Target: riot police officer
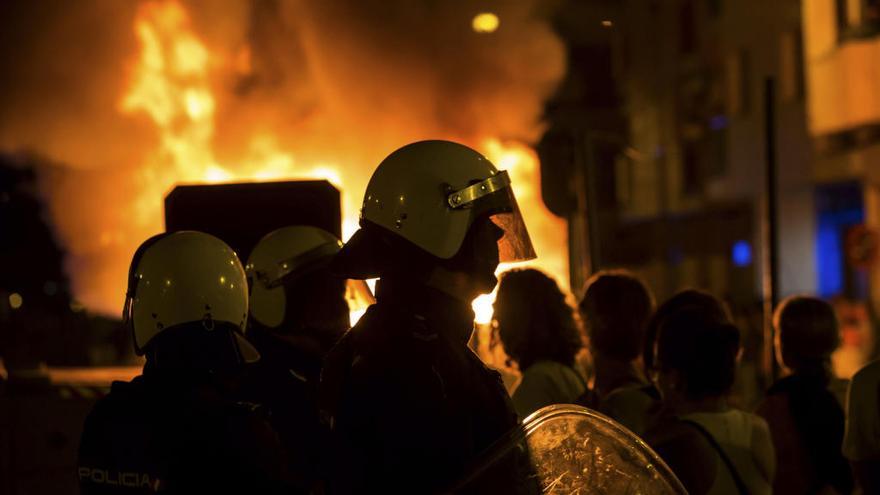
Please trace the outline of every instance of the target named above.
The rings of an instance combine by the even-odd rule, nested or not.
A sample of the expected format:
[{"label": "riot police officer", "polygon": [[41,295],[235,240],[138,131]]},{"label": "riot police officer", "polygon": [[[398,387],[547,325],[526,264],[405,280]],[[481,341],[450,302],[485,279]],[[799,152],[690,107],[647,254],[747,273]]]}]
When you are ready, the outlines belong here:
[{"label": "riot police officer", "polygon": [[133,333],[136,353],[146,356],[143,374],[128,382],[114,382],[109,394],[98,402],[86,420],[80,444],[77,472],[82,493],[215,493],[239,490],[243,493],[275,493],[287,490],[284,456],[274,432],[253,407],[233,402],[234,385],[244,365],[259,360],[259,354],[242,336],[248,313],[245,272],[234,251],[219,239],[200,232],[184,231],[151,237],[136,250],[130,269],[123,319]]},{"label": "riot police officer", "polygon": [[328,264],[342,246],[341,241],[331,233],[313,226],[288,226],[276,230],[263,237],[253,249],[245,266],[250,288],[250,317],[246,337],[261,354],[261,361],[248,369],[242,389],[242,397],[246,400],[263,404],[270,410],[270,422],[278,434],[289,455],[290,469],[302,490],[312,489],[318,480],[323,440],[318,412],[317,397],[318,380],[324,356],[350,326],[350,311],[346,296],[350,288],[352,296],[359,295],[364,302],[370,302],[371,295],[364,281],[348,281],[328,273]]},{"label": "riot police officer", "polygon": [[[446,141],[423,141],[404,146],[382,161],[369,182],[363,203],[360,228],[333,261],[336,268],[348,278],[380,278],[376,291],[377,301],[329,354],[322,375],[321,392],[322,412],[333,437],[333,469],[329,490],[334,493],[388,492],[431,493],[452,487],[489,446],[517,425],[517,417],[498,374],[488,369],[467,346],[473,327],[472,299],[492,291],[497,281],[494,274],[499,261],[519,261],[535,256],[510,186],[510,178],[479,153],[463,145]],[[498,469],[498,476],[481,477],[492,486],[474,486],[473,491],[514,493],[524,489],[509,464]]]}]

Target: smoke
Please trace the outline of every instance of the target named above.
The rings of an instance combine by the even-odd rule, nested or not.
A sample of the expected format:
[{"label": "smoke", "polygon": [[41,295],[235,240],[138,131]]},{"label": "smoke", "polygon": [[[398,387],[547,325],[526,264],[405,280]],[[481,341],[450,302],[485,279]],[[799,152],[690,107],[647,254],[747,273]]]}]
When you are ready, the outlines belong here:
[{"label": "smoke", "polygon": [[[290,156],[284,173],[295,177],[299,167],[325,166],[337,170],[343,184],[346,212],[355,211],[371,171],[386,154],[409,141],[430,138],[454,139],[479,147],[488,137],[530,143],[540,135],[542,105],[564,74],[564,49],[534,1],[333,0],[315,1],[231,0],[192,0],[183,2],[193,32],[210,51],[210,88],[216,102],[211,138],[213,156],[236,176],[249,173],[238,167],[281,151]],[[141,47],[133,26],[143,3],[102,0],[78,2],[58,1],[0,3],[0,150],[35,153],[63,166],[42,169],[41,183],[58,238],[69,252],[67,263],[77,297],[91,309],[116,314],[121,304],[128,261],[139,241],[162,229],[161,205],[163,189],[178,180],[194,180],[161,163],[159,131],[146,114],[120,111],[120,103],[130,84]],[[470,20],[481,11],[495,12],[501,20],[495,33],[474,33]]]}]

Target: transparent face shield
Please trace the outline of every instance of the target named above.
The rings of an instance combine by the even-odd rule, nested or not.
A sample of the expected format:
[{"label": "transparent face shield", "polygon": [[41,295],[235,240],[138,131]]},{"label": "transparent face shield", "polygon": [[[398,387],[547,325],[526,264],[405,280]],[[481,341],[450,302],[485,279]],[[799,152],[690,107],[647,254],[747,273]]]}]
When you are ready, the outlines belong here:
[{"label": "transparent face shield", "polygon": [[473,219],[487,213],[494,224],[503,230],[503,236],[498,240],[499,258],[501,262],[518,262],[531,260],[537,257],[521,212],[518,206],[508,173],[500,170],[496,175],[457,191],[450,193],[447,200],[450,207],[454,209],[475,209]]}]

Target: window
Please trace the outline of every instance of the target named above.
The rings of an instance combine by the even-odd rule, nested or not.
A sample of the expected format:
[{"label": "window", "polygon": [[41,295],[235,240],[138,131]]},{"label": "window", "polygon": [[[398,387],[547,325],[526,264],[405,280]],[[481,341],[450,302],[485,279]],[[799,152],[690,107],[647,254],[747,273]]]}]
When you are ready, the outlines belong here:
[{"label": "window", "polygon": [[840,40],[870,37],[880,34],[880,0],[836,0],[837,10],[837,19],[839,31]]}]

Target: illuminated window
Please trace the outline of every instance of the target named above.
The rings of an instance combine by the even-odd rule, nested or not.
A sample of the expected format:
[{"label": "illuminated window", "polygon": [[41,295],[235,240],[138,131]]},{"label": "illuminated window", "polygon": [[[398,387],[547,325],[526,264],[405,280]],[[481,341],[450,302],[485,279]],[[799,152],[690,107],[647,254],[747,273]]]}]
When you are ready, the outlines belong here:
[{"label": "illuminated window", "polygon": [[837,17],[840,39],[854,39],[870,37],[880,34],[880,0],[837,0]]}]

